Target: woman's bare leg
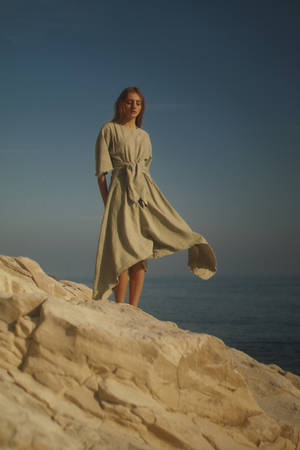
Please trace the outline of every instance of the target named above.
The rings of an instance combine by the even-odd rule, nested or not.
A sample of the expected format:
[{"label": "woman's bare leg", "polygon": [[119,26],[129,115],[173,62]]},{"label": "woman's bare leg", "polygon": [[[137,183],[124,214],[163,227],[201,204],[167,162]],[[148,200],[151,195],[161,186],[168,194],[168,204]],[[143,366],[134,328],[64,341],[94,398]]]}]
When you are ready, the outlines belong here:
[{"label": "woman's bare leg", "polygon": [[124,303],[126,294],[126,290],[128,281],[128,270],[124,270],[119,277],[119,283],[114,289],[114,293],[116,302],[119,303]]},{"label": "woman's bare leg", "polygon": [[130,279],[129,292],[129,303],[132,305],[137,307],[140,297],[143,286],[144,281],[145,273],[144,267],[142,262],[139,262],[130,268],[130,272],[129,275]]}]

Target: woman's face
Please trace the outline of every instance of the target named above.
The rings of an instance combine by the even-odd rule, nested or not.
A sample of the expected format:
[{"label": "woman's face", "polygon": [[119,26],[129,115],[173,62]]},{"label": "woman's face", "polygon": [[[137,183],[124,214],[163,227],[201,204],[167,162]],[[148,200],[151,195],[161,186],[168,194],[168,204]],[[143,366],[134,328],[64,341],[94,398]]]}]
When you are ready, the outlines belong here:
[{"label": "woman's face", "polygon": [[142,105],[142,101],[140,97],[137,93],[133,92],[128,94],[124,105],[125,107],[126,114],[129,120],[130,119],[134,119],[138,116],[141,111]]}]

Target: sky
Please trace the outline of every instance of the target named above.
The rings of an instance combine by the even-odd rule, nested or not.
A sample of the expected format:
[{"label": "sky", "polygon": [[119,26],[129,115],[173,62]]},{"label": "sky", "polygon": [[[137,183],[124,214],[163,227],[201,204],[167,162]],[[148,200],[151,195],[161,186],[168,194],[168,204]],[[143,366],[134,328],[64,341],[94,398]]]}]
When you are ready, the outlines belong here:
[{"label": "sky", "polygon": [[[295,0],[219,0],[153,1],[50,0],[1,0],[0,35],[1,68],[0,141],[0,184],[1,190],[0,253],[12,256],[27,256],[37,261],[46,272],[60,279],[92,279],[103,209],[95,175],[94,148],[97,135],[103,123],[112,118],[114,101],[126,86],[139,86],[145,96],[147,105],[142,127],[151,135],[153,151],[151,175],[169,201],[193,229],[205,236],[217,255],[218,276],[271,275],[300,275],[300,214],[299,210],[300,130],[300,3]],[[186,251],[150,263],[150,274],[183,275],[188,272]]]}]

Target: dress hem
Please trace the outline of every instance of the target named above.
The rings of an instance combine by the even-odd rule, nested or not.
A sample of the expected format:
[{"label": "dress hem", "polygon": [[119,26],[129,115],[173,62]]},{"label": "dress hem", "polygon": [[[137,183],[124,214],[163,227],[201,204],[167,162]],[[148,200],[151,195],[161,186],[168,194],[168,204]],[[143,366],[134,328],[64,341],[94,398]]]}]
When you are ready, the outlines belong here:
[{"label": "dress hem", "polygon": [[[181,249],[173,250],[168,250],[164,249],[160,251],[154,251],[146,257],[140,259],[129,266],[127,266],[118,271],[117,279],[115,283],[110,283],[105,291],[102,296],[98,296],[97,294],[92,296],[92,300],[97,300],[108,299],[112,292],[113,288],[117,286],[119,282],[119,277],[123,272],[139,262],[143,262],[145,272],[149,271],[148,270],[147,263],[144,262],[150,259],[156,259],[182,251],[186,250],[188,251],[200,244],[195,244],[190,247],[186,247]],[[212,268],[208,266],[202,266],[198,265],[196,261],[188,261],[187,265],[192,273],[202,279],[207,280],[211,278],[216,272],[216,267]],[[201,245],[206,245],[210,248],[209,244],[206,242],[201,242],[200,246]]]}]

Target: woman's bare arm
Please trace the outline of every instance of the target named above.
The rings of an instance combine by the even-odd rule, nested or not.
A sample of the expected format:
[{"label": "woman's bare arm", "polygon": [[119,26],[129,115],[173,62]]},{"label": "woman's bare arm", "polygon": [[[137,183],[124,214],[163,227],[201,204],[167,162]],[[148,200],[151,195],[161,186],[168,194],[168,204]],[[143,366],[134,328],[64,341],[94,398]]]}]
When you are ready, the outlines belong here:
[{"label": "woman's bare arm", "polygon": [[98,176],[98,183],[100,191],[103,201],[104,205],[106,206],[107,199],[108,193],[108,191],[106,179],[106,175],[105,174],[101,174],[103,175]]}]

